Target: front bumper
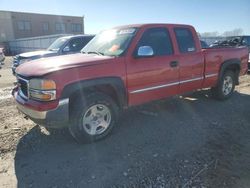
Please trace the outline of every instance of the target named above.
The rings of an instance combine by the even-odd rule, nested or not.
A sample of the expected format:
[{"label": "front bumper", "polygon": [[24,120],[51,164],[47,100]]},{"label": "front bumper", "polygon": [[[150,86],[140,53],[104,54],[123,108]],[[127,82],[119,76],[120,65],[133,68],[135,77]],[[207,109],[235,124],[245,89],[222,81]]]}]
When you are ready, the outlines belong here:
[{"label": "front bumper", "polygon": [[16,101],[16,103],[18,110],[24,114],[36,123],[45,127],[58,128],[62,128],[68,126],[69,118],[69,98],[60,100],[58,106],[54,109],[46,111],[39,111],[31,109],[24,105],[23,105]]},{"label": "front bumper", "polygon": [[16,67],[14,66],[12,66],[12,74],[15,75],[15,73]]},{"label": "front bumper", "polygon": [[13,59],[12,66],[12,71],[13,75],[15,75],[15,71],[17,67],[18,67],[20,63],[19,56],[15,56]]},{"label": "front bumper", "polygon": [[3,62],[5,60],[5,56],[4,55],[0,55],[0,62]]},{"label": "front bumper", "polygon": [[12,72],[14,76],[16,72],[16,69],[19,65],[20,64],[16,61],[14,61],[12,65]]},{"label": "front bumper", "polygon": [[248,66],[248,72],[250,72],[250,51],[249,53]]}]

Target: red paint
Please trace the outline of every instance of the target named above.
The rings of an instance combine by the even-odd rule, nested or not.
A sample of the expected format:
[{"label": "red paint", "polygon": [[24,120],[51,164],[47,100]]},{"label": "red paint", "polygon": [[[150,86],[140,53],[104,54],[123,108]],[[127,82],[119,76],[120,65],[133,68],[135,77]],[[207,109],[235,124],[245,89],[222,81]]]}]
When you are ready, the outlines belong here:
[{"label": "red paint", "polygon": [[[227,60],[236,58],[241,60],[241,75],[246,73],[248,60],[248,52],[247,48],[230,48],[210,49],[202,50],[198,37],[195,30],[192,26],[185,25],[165,24],[146,24],[144,25],[133,25],[120,27],[118,28],[138,27],[139,29],[136,35],[133,39],[126,54],[122,57],[115,57],[99,56],[79,54],[46,58],[23,64],[17,70],[18,74],[29,77],[40,77],[52,79],[56,82],[57,88],[57,98],[59,98],[64,87],[68,84],[83,80],[114,76],[122,79],[127,90],[129,106],[136,105],[189,91],[195,90],[201,88],[213,87],[217,83],[218,75],[206,79],[205,75],[218,74],[222,63]],[[174,54],[169,56],[154,57],[148,58],[133,58],[134,51],[139,40],[145,30],[153,27],[164,27],[168,29],[173,43]],[[196,51],[188,54],[183,54],[179,52],[177,43],[173,29],[177,27],[188,28],[192,33],[195,41]],[[16,100],[26,106],[40,111],[54,108],[58,105],[58,101],[46,103],[44,102],[37,102],[32,100],[22,101],[20,97],[15,96]],[[161,85],[171,84],[172,83],[178,83],[170,86],[143,92],[133,93],[134,91]],[[170,67],[170,61],[179,61],[179,66],[174,68]],[[178,82],[201,78],[201,79],[183,83]]]}]

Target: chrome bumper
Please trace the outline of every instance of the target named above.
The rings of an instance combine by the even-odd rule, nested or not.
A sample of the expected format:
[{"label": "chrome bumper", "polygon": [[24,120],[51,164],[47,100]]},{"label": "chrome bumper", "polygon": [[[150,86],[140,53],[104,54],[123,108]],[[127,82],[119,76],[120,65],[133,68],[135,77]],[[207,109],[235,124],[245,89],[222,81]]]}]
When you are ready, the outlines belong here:
[{"label": "chrome bumper", "polygon": [[46,119],[46,113],[47,115],[48,111],[36,111],[28,108],[18,103],[16,103],[16,105],[19,111],[20,111],[24,114],[30,117],[30,118],[39,119],[41,120]]},{"label": "chrome bumper", "polygon": [[0,56],[0,62],[1,62],[5,60],[5,56],[1,55]]},{"label": "chrome bumper", "polygon": [[69,98],[60,100],[58,105],[56,109],[45,111],[37,111],[26,107],[22,105],[17,102],[16,103],[18,110],[20,111],[27,116],[33,121],[38,124],[43,126],[48,127],[58,128],[67,126],[69,119]]}]

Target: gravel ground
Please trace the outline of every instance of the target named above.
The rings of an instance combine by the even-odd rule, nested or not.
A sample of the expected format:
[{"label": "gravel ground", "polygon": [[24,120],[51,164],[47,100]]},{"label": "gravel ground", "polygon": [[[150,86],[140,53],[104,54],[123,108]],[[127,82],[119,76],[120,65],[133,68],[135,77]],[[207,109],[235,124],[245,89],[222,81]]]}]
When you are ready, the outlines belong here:
[{"label": "gravel ground", "polygon": [[[0,70],[0,88],[5,88],[13,85],[13,82],[16,80],[14,76],[12,75],[11,70],[12,61],[12,57],[6,57],[6,59],[4,63],[4,65],[0,65],[1,69]],[[0,99],[1,101],[1,97]]]},{"label": "gravel ground", "polygon": [[183,96],[179,96],[130,109],[124,113],[111,136],[97,143],[79,145],[75,143],[66,130],[50,132],[36,125],[31,121],[26,119],[16,110],[14,102],[10,95],[13,79],[9,67],[8,57],[6,63],[0,72],[1,76],[0,82],[0,187],[39,187],[43,188],[48,187],[54,188],[58,187],[112,187],[116,188],[139,187],[153,188],[178,187],[204,188],[209,187],[227,188],[231,187],[250,188],[250,76],[241,77],[241,85],[236,88],[236,92],[229,100],[221,102],[210,98],[208,89]]}]

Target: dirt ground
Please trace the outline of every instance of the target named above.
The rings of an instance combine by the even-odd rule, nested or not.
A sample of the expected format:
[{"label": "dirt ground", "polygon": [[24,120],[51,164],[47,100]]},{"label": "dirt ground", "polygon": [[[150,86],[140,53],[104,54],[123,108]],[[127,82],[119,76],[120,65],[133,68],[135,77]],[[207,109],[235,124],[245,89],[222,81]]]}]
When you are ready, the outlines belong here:
[{"label": "dirt ground", "polygon": [[13,86],[13,82],[15,81],[15,78],[11,73],[12,57],[6,57],[6,60],[4,61],[4,65],[0,65],[0,67],[3,67],[0,70],[0,88],[4,88],[8,87]]},{"label": "dirt ground", "polygon": [[36,125],[31,121],[26,119],[16,110],[14,102],[10,95],[12,84],[15,79],[11,74],[10,67],[10,60],[8,57],[4,66],[0,71],[0,121],[0,187],[31,187],[40,188],[82,187],[86,188],[113,187],[146,187],[151,188],[180,187],[205,188],[209,187],[228,188],[250,188],[250,75],[241,78],[241,83],[232,97],[226,101],[218,101],[211,98],[208,90],[204,90],[183,96],[179,96],[130,109],[124,112],[111,136],[97,143],[78,145],[65,130],[50,132]]}]

